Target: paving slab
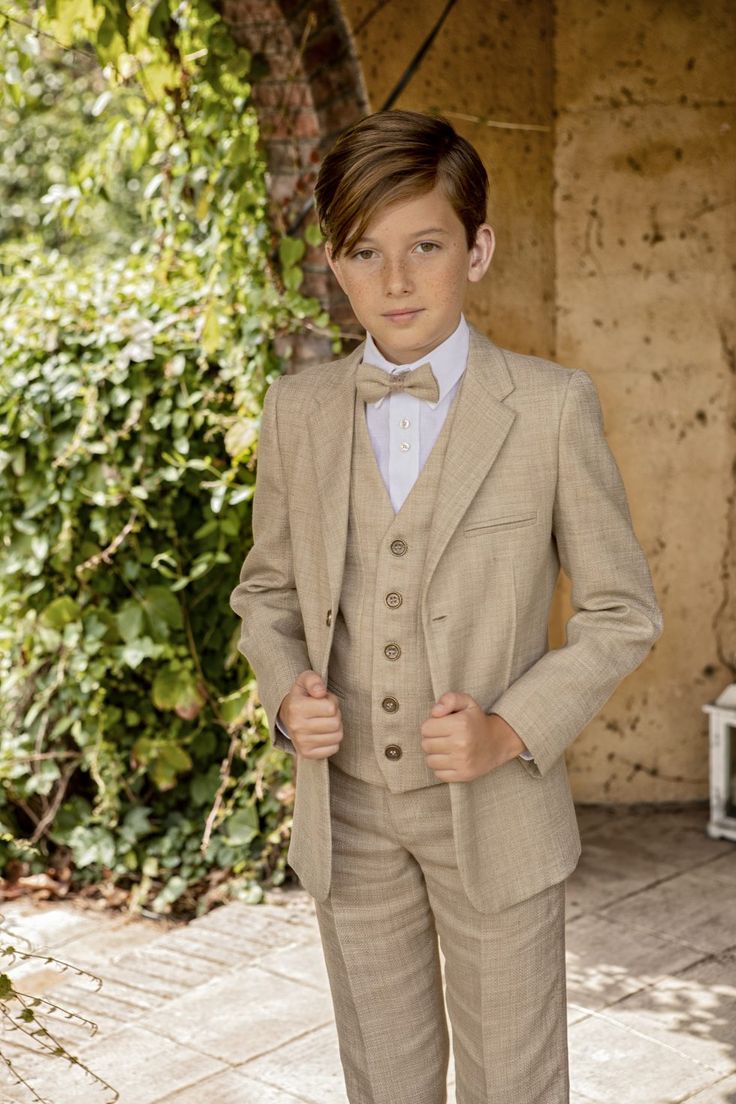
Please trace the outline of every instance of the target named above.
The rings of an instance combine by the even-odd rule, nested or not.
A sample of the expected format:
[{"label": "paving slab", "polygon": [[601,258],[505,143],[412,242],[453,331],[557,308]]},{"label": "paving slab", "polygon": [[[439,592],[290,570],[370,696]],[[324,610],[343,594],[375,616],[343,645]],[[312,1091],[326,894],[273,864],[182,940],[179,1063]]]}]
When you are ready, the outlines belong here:
[{"label": "paving slab", "polygon": [[736,1104],[736,1076],[725,1078],[714,1085],[687,1099],[686,1104]]},{"label": "paving slab", "polygon": [[683,970],[704,958],[704,952],[678,940],[665,938],[653,931],[643,930],[632,933],[631,928],[606,915],[594,913],[577,916],[568,923],[566,929],[567,1000],[590,1010],[598,1010],[620,1001],[631,994],[654,985],[663,977]]},{"label": "paving slab", "polygon": [[612,1020],[631,1030],[639,1032],[724,1075],[733,1073],[736,1068],[736,950],[707,958],[682,970],[678,974],[661,978],[653,985],[625,998],[608,1010]]},{"label": "paving slab", "polygon": [[204,1079],[200,1082],[184,1090],[179,1090],[159,1100],[156,1104],[306,1104],[304,1096],[296,1096],[233,1070],[228,1071]]},{"label": "paving slab", "polygon": [[736,940],[736,881],[715,877],[712,868],[715,863],[708,863],[636,891],[626,899],[600,908],[603,915],[629,927],[632,939],[636,933],[647,931],[670,937],[706,953],[718,953],[733,945]]},{"label": "paving slab", "polygon": [[329,984],[325,966],[321,942],[316,931],[313,939],[300,945],[277,948],[259,958],[258,965],[261,970],[268,971],[282,978],[291,979],[325,992],[329,992]]},{"label": "paving slab", "polygon": [[696,805],[690,808],[656,810],[654,815],[615,807],[612,815],[585,828],[579,821],[581,833],[585,832],[586,848],[598,841],[621,855],[656,862],[666,859],[666,865],[681,871],[722,856],[727,860],[734,858],[733,842],[725,839],[713,840],[703,830],[708,818],[707,807]]},{"label": "paving slab", "polygon": [[[70,1020],[46,1021],[68,1047],[121,1092],[119,1104],[347,1104],[328,982],[312,898],[297,886],[268,891],[265,905],[231,903],[188,923],[137,920],[78,908],[72,901],[36,906],[28,901],[5,902],[2,911],[39,953],[48,949],[74,965],[88,967],[102,983],[40,962],[16,968],[15,983],[98,1023],[97,1034]],[[572,1104],[736,1104],[736,844],[706,836],[707,806],[664,808],[581,807],[579,814],[584,855],[567,884],[566,936]],[[27,1041],[5,1030],[1,1049],[16,1060],[51,1104],[106,1104],[109,1096],[64,1062],[39,1057]],[[0,1104],[30,1101],[0,1067]],[[454,1104],[454,1061],[450,1054],[448,1104]]]},{"label": "paving slab", "polygon": [[626,1027],[606,1013],[595,1013],[572,1025],[569,1030],[571,1084],[575,1091],[594,1104],[678,1104],[687,1099],[687,1095],[711,1086],[721,1075],[719,1071],[693,1059],[680,1050],[662,1044],[644,1034]]},{"label": "paving slab", "polygon": [[298,1036],[331,1022],[333,1015],[331,999],[323,987],[318,989],[290,978],[284,978],[252,964],[241,971],[227,974],[169,1001],[163,1015],[159,1010],[140,1019],[137,1023],[142,1029],[157,1033],[234,1066],[289,1042]]},{"label": "paving slab", "polygon": [[568,920],[624,899],[678,873],[677,867],[663,854],[658,858],[628,853],[624,844],[619,842],[615,836],[608,837],[596,834],[590,841],[586,840],[577,866],[566,881],[566,916]]},{"label": "paving slab", "polygon": [[[177,1093],[224,1070],[224,1064],[186,1045],[181,1045],[149,1031],[142,1030],[136,1025],[129,1025],[91,1047],[79,1048],[78,1055],[95,1073],[120,1092],[119,1104],[155,1104],[166,1094]],[[102,1104],[112,1100],[109,1091],[94,1085],[81,1069],[59,1061],[38,1058],[28,1060],[23,1071],[30,1083],[43,1095],[48,1094],[48,1104]],[[9,1098],[29,1100],[27,1095]]]}]

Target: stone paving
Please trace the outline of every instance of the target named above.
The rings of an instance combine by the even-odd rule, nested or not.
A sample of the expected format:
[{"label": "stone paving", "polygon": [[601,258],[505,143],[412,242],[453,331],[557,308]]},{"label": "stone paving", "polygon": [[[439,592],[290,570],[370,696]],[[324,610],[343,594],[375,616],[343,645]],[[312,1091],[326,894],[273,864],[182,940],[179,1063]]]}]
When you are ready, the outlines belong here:
[{"label": "stone paving", "polygon": [[[92,912],[71,902],[42,906],[17,901],[0,906],[17,947],[23,935],[34,947],[101,976],[102,986],[36,959],[10,969],[16,988],[51,999],[97,1023],[96,1034],[58,1014],[45,1021],[81,1060],[119,1091],[119,1104],[346,1104],[330,995],[311,898],[301,889],[270,892],[266,905],[229,904],[185,925]],[[567,964],[572,1104],[736,1104],[736,843],[706,837],[707,808],[702,804],[664,808],[578,807],[584,854],[567,884]],[[101,1104],[113,1098],[78,1068],[23,1046],[17,1030],[4,1030],[1,1047],[49,1104]],[[32,1100],[0,1067],[0,1104]],[[450,1064],[448,1104],[455,1104],[454,1067]]]}]

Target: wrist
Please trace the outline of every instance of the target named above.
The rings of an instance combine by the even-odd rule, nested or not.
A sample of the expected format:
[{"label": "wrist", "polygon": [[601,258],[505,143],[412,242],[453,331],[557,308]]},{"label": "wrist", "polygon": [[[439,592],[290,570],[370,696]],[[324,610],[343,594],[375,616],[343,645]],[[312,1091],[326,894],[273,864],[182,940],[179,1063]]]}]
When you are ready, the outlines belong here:
[{"label": "wrist", "polygon": [[491,733],[505,750],[504,760],[508,761],[519,756],[523,752],[529,751],[524,742],[513,727],[499,714],[491,712],[488,716],[490,724],[489,728]]}]

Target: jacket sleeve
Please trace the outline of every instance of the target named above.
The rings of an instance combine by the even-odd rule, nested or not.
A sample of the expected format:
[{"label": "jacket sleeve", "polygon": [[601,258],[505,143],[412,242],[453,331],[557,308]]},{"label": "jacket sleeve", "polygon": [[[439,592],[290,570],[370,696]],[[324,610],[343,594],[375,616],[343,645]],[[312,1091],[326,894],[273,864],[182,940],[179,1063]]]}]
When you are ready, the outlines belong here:
[{"label": "jacket sleeve", "polygon": [[533,777],[542,777],[586,725],[595,717],[622,679],[640,665],[663,630],[663,616],[658,605],[647,560],[635,534],[622,478],[605,436],[602,411],[595,384],[585,370],[571,372],[561,410],[558,443],[558,468],[552,526],[561,564],[571,583],[571,599],[574,612],[566,624],[566,645],[546,652],[504,691],[487,712],[498,713],[515,729],[535,758],[524,763],[525,768]]},{"label": "jacket sleeve", "polygon": [[242,619],[238,649],[247,658],[256,677],[260,699],[267,716],[271,738],[275,746],[295,755],[294,743],[275,724],[278,708],[299,674],[310,667],[310,663],[294,575],[288,511],[288,499],[278,440],[277,398],[284,377],[277,377],[267,390],[263,404],[257,455],[256,483],[252,508],[253,545],[246,556],[240,572],[239,583],[230,595],[230,607]]}]

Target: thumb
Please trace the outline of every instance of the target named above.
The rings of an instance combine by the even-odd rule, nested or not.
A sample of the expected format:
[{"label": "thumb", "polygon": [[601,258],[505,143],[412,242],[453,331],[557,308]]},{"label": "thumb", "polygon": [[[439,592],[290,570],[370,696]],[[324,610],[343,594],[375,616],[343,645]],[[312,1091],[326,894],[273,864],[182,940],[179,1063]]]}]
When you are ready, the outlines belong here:
[{"label": "thumb", "polygon": [[440,716],[452,711],[455,706],[455,692],[449,691],[441,695],[439,699],[435,703],[432,708],[432,714],[436,716]]},{"label": "thumb", "polygon": [[319,697],[327,692],[327,688],[324,681],[317,671],[309,670],[303,674],[300,679],[302,685],[309,695]]}]

